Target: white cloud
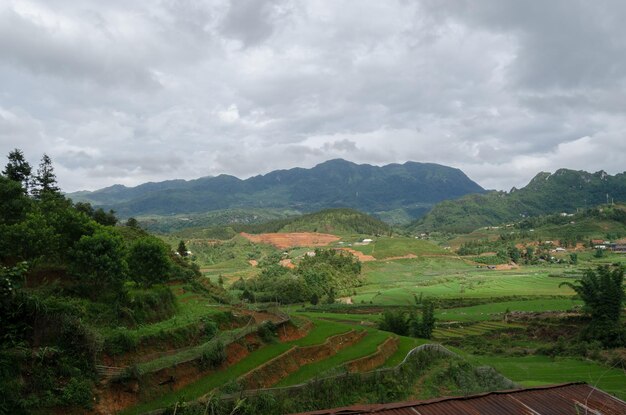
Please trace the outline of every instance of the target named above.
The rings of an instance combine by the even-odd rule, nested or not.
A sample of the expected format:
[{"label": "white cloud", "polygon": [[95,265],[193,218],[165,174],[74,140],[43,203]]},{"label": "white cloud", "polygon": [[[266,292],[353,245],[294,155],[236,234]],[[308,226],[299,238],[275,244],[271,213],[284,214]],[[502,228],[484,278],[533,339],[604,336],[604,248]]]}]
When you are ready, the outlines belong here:
[{"label": "white cloud", "polygon": [[538,171],[563,167],[614,172],[623,171],[626,93],[626,7],[616,0],[596,4],[558,0],[546,3],[526,3],[513,0],[387,1],[362,0],[330,1],[200,1],[142,3],[52,0],[13,0],[0,4],[0,153],[5,154],[20,146],[35,164],[44,151],[53,157],[61,186],[68,191],[80,189],[227,173],[245,177],[279,168],[306,167],[336,157],[379,165],[410,160],[457,166],[485,187],[503,189],[526,184]]}]

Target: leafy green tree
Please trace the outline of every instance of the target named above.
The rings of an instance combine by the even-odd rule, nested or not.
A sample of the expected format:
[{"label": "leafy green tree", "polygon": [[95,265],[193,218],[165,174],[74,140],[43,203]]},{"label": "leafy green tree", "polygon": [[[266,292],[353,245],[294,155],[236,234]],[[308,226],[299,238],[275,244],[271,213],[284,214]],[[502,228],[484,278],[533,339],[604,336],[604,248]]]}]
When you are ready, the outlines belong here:
[{"label": "leafy green tree", "polygon": [[251,303],[254,303],[255,301],[255,297],[253,293],[249,290],[246,287],[243,291],[243,292],[241,295],[241,299],[247,301]]},{"label": "leafy green tree", "polygon": [[91,218],[93,218],[94,212],[94,210],[91,204],[87,202],[78,202],[74,204],[75,209],[80,212],[84,213],[86,215]]},{"label": "leafy green tree", "polygon": [[570,256],[570,260],[571,264],[576,265],[578,264],[578,255],[575,253],[571,253]]},{"label": "leafy green tree", "polygon": [[164,243],[153,237],[146,237],[135,240],[130,247],[128,257],[129,274],[132,280],[143,286],[147,287],[167,281],[171,268],[171,262],[168,256],[168,250]]},{"label": "leafy green tree", "polygon": [[317,305],[319,302],[319,297],[317,293],[313,293],[311,296],[310,303],[313,305]]},{"label": "leafy green tree", "polygon": [[34,178],[34,182],[33,193],[37,198],[41,198],[46,195],[56,195],[61,191],[57,185],[56,177],[50,157],[46,154],[44,154],[40,163],[36,174]]},{"label": "leafy green tree", "polygon": [[334,304],[336,300],[335,288],[331,287],[327,294],[326,301],[327,304]]},{"label": "leafy green tree", "polygon": [[31,201],[25,194],[20,184],[16,181],[10,180],[3,176],[0,176],[0,224],[13,224],[23,219],[27,211],[29,211],[31,207]]},{"label": "leafy green tree", "polygon": [[399,335],[405,336],[409,334],[410,319],[409,319],[404,311],[398,310],[388,310],[383,313],[380,321],[378,323],[378,328],[381,330],[387,331],[395,333]]},{"label": "leafy green tree", "polygon": [[107,226],[114,226],[117,224],[118,220],[116,216],[114,210],[109,210],[109,212],[105,212],[102,208],[97,208],[93,213],[92,218],[97,222],[102,225]]},{"label": "leafy green tree", "polygon": [[530,246],[526,248],[526,258],[529,262],[534,260],[535,249],[531,246]]},{"label": "leafy green tree", "polygon": [[185,257],[188,255],[187,252],[188,250],[183,240],[180,240],[179,245],[178,243],[177,251],[181,257]]},{"label": "leafy green tree", "polygon": [[600,258],[604,257],[605,251],[604,253],[604,249],[599,248],[597,249],[596,250],[594,256],[596,258]]},{"label": "leafy green tree", "polygon": [[16,148],[8,154],[8,162],[3,172],[2,173],[10,180],[20,183],[23,187],[23,191],[27,193],[31,179],[32,168],[26,160],[22,151]]},{"label": "leafy green tree", "polygon": [[519,260],[521,256],[521,254],[518,248],[514,246],[510,246],[509,248],[508,246],[508,255],[513,262],[517,263]]},{"label": "leafy green tree", "polygon": [[308,267],[300,268],[298,271],[311,291],[317,294],[318,298],[324,295],[327,295],[330,288],[335,285],[335,271],[329,264],[323,263],[317,263]]},{"label": "leafy green tree", "polygon": [[27,213],[24,219],[16,223],[9,225],[0,225],[0,262],[12,264],[17,261],[34,261],[45,257],[52,258],[58,256],[59,236],[41,212],[34,211]]},{"label": "leafy green tree", "polygon": [[434,302],[430,300],[427,300],[422,303],[422,317],[420,337],[430,339],[434,330],[436,321],[434,313]]},{"label": "leafy green tree", "polygon": [[624,269],[620,267],[611,269],[607,266],[598,266],[596,271],[588,270],[584,273],[583,277],[575,283],[563,282],[559,286],[568,286],[574,290],[584,302],[584,310],[591,318],[590,324],[583,333],[584,338],[602,341],[605,346],[617,346],[625,344],[623,329],[620,323],[621,310],[626,296],[623,285],[624,281]]},{"label": "leafy green tree", "polygon": [[120,296],[123,291],[123,284],[127,271],[127,264],[125,260],[125,247],[122,238],[116,234],[105,229],[99,229],[92,236],[83,235],[73,248],[70,254],[70,271],[79,281],[79,289],[82,294],[94,299],[103,299]]},{"label": "leafy green tree", "polygon": [[126,224],[127,227],[134,228],[136,229],[139,228],[139,222],[133,217],[131,217],[127,219]]}]

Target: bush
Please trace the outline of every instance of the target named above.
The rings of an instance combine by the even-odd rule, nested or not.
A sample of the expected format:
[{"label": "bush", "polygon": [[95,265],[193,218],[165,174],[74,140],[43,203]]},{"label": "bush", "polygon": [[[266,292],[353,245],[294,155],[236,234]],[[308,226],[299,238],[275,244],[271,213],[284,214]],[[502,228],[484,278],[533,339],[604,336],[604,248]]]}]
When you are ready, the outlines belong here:
[{"label": "bush", "polygon": [[114,356],[117,355],[121,355],[129,351],[136,349],[138,345],[138,341],[136,337],[130,332],[124,328],[121,328],[105,339],[104,346],[104,350],[108,353]]},{"label": "bush", "polygon": [[93,397],[90,383],[84,379],[72,378],[64,388],[61,396],[61,400],[64,405],[71,406],[80,406],[91,410]]},{"label": "bush", "polygon": [[270,321],[265,321],[259,328],[258,333],[261,339],[266,343],[270,343],[275,341],[277,337],[277,327],[274,323]]},{"label": "bush", "polygon": [[145,237],[135,241],[129,248],[128,261],[129,272],[131,279],[144,286],[149,287],[155,284],[165,282],[168,278],[172,265],[168,255],[169,253],[168,249],[163,242],[154,237]]},{"label": "bush", "polygon": [[226,349],[222,341],[218,340],[208,346],[208,347],[203,353],[199,361],[199,365],[202,370],[211,369],[215,369],[225,361],[227,357]]},{"label": "bush", "polygon": [[176,298],[169,287],[160,285],[145,289],[137,289],[129,290],[126,307],[130,313],[125,317],[131,321],[126,322],[131,325],[155,322],[169,318],[174,315],[177,309],[177,305]]}]

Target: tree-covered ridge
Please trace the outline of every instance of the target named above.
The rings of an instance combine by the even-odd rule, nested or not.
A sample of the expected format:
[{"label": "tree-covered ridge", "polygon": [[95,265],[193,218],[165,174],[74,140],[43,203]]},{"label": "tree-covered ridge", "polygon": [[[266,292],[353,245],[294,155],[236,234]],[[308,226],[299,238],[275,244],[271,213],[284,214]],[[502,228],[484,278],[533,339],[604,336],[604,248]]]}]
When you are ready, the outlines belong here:
[{"label": "tree-covered ridge", "polygon": [[469,195],[456,200],[450,200],[439,203],[424,217],[412,224],[410,229],[414,230],[429,231],[468,232],[483,226],[491,226],[509,222],[515,222],[525,218],[551,213],[564,212],[572,213],[579,209],[583,209],[604,203],[621,202],[626,201],[626,172],[612,176],[602,171],[594,173],[564,169],[559,169],[554,174],[540,173],[523,189],[513,189],[509,192],[497,192]]},{"label": "tree-covered ridge", "polygon": [[290,208],[305,212],[310,212],[326,208],[349,207],[368,212],[389,211],[402,208],[412,217],[418,217],[439,201],[458,197],[470,193],[483,192],[482,188],[457,169],[435,164],[408,162],[404,164],[392,164],[381,167],[355,164],[344,160],[332,160],[308,169],[299,168],[275,171],[243,180],[227,175],[207,177],[189,181],[176,180],[157,183],[148,183],[132,188],[118,185],[92,192],[79,192],[68,195],[74,200],[91,202],[96,205],[114,209],[124,216],[133,216],[149,214],[168,214],[211,211],[238,208]]},{"label": "tree-covered ridge", "polygon": [[96,327],[130,327],[167,318],[176,310],[177,305],[170,289],[160,284],[169,280],[192,281],[199,275],[197,266],[176,255],[161,241],[137,227],[135,221],[129,220],[126,226],[116,226],[115,212],[106,212],[84,203],[74,204],[62,195],[56,183],[52,161],[45,154],[35,175],[19,149],[10,153],[8,163],[0,176],[0,326],[2,330],[0,343],[0,413],[32,413],[43,408],[80,406],[88,409],[93,403],[92,391],[96,377],[96,356],[102,348],[102,339]]},{"label": "tree-covered ridge", "polygon": [[338,208],[336,209],[326,209],[318,212],[282,219],[272,220],[262,223],[249,224],[241,223],[234,223],[229,225],[201,228],[190,228],[181,230],[173,234],[185,238],[192,238],[229,239],[242,232],[253,234],[285,232],[314,232],[338,234],[364,234],[368,235],[385,234],[391,231],[391,226],[371,216],[355,210],[346,208]]}]

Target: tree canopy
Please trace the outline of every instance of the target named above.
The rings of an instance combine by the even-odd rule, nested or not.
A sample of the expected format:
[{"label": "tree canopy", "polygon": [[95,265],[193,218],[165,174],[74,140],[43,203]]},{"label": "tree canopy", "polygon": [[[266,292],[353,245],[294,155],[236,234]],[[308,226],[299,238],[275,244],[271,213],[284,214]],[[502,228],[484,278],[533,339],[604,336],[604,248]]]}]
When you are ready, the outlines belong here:
[{"label": "tree canopy", "polygon": [[625,337],[620,322],[621,312],[626,296],[623,285],[624,281],[624,268],[620,267],[599,266],[596,270],[587,270],[581,279],[573,283],[566,282],[559,284],[571,287],[584,302],[584,311],[589,315],[591,320],[588,327],[582,335],[589,339],[599,340],[607,346],[616,346],[625,344]]}]

